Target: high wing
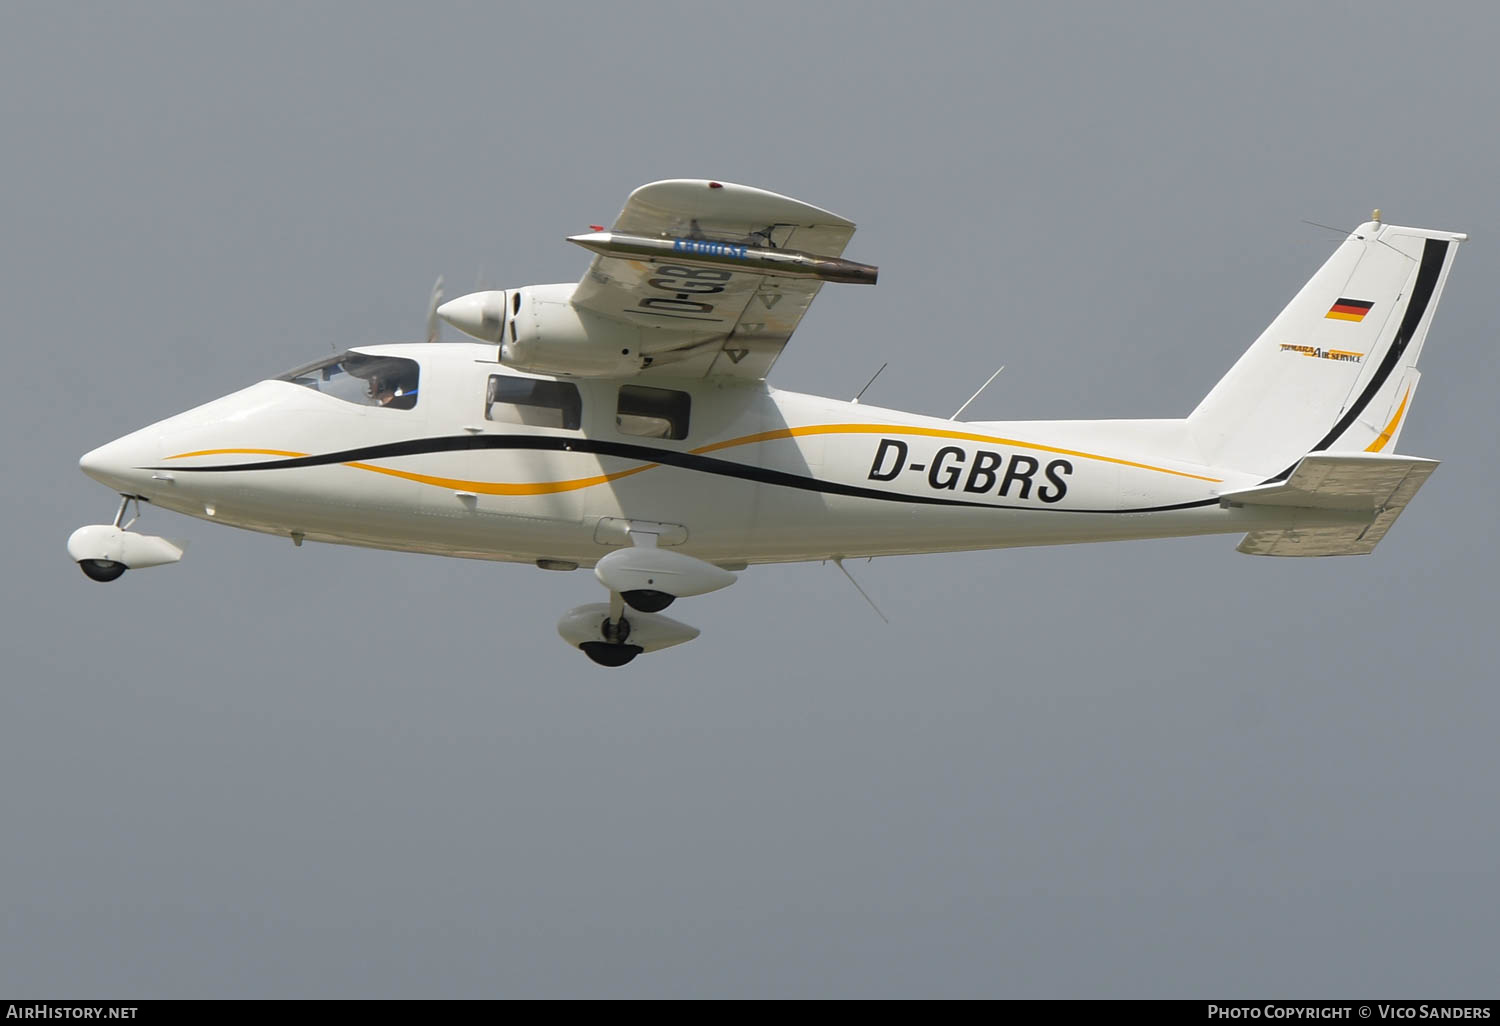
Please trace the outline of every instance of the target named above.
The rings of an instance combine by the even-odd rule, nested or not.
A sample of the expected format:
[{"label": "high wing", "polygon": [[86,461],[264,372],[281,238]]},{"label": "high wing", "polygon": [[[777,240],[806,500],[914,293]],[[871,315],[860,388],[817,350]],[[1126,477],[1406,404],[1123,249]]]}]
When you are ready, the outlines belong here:
[{"label": "high wing", "polygon": [[[764,379],[825,280],[874,281],[874,269],[840,259],[856,225],[828,211],[770,192],[737,184],[683,179],[649,183],[632,192],[610,232],[569,239],[597,253],[570,300],[574,306],[641,329],[641,352],[652,357],[648,370],[681,377],[719,376]],[[838,277],[852,268],[856,277]]]}]

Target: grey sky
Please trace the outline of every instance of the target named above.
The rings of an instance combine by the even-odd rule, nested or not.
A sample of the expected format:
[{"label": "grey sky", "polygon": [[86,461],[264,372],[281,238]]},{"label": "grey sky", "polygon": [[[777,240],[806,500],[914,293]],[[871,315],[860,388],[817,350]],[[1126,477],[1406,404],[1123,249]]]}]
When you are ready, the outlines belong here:
[{"label": "grey sky", "polygon": [[[714,5],[7,5],[0,9],[0,320],[13,379],[0,413],[8,496],[0,706],[0,993],[57,996],[1471,996],[1493,994],[1499,932],[1495,441],[1496,17],[1487,5]],[[1389,221],[1470,231],[1437,314],[1402,451],[1446,461],[1372,558],[1253,560],[1230,537],[886,560],[851,567],[893,620],[886,629],[831,566],[755,568],[732,589],[678,606],[703,637],[615,672],[597,669],[554,636],[558,615],[603,594],[589,575],[290,543],[148,510],[146,530],[193,540],[185,562],[101,587],[79,575],[62,550],[71,529],[112,515],[112,496],[76,470],[82,451],[164,416],[349,344],[419,337],[431,279],[445,273],[450,290],[577,279],[588,258],[561,238],[612,217],[635,185],[673,176],[721,176],[829,207],[861,224],[847,255],[882,267],[877,289],[827,287],[771,375],[780,388],[848,396],[889,359],[867,401],[946,416],[1001,362],[1008,369],[968,413],[973,419],[1184,415],[1331,251],[1337,237],[1298,220],[1350,226],[1380,205]]]}]

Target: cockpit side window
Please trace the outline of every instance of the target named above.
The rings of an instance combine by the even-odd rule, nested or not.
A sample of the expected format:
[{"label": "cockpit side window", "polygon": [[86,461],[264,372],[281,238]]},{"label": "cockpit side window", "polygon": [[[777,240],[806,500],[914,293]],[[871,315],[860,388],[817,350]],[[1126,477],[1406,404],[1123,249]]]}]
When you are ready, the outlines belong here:
[{"label": "cockpit side window", "polygon": [[485,413],[486,419],[493,421],[570,430],[579,430],[581,423],[582,402],[577,386],[567,382],[521,378],[504,375],[491,375],[488,380]]},{"label": "cockpit side window", "polygon": [[360,405],[409,410],[417,403],[420,372],[418,362],[406,358],[347,352],[283,374],[279,379],[303,386],[338,399]]}]

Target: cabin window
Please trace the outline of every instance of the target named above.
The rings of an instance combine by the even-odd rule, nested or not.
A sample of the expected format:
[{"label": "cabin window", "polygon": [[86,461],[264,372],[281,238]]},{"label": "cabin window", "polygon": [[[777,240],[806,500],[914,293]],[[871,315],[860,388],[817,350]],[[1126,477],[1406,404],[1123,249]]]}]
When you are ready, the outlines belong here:
[{"label": "cabin window", "polygon": [[522,378],[503,375],[491,375],[488,380],[485,414],[487,420],[532,426],[576,430],[580,428],[582,403],[579,391],[575,385],[565,382]]},{"label": "cabin window", "polygon": [[351,351],[282,374],[279,379],[303,386],[338,399],[356,404],[406,410],[415,407],[418,398],[419,366],[415,360],[398,357],[365,354]]},{"label": "cabin window", "polygon": [[684,439],[688,436],[691,399],[690,393],[667,389],[630,385],[619,388],[616,422],[618,430],[623,434],[657,438]]}]

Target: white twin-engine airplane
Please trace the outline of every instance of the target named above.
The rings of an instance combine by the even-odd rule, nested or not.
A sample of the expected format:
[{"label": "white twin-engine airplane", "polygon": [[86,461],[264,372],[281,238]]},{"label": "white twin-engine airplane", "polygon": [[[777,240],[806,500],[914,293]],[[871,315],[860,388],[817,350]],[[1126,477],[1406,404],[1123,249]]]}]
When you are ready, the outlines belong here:
[{"label": "white twin-engine airplane", "polygon": [[749,564],[845,558],[1239,532],[1241,553],[1314,556],[1370,553],[1438,462],[1393,454],[1419,379],[1417,361],[1462,234],[1368,222],[1355,229],[1186,419],[962,423],[771,388],[764,378],[824,282],[875,283],[876,268],[842,259],[855,224],[820,208],[755,188],[701,180],[668,180],[637,188],[612,227],[568,239],[596,254],[581,282],[467,294],[435,311],[478,342],[364,346],[318,361],[129,434],[83,456],[81,469],[123,495],[114,523],[81,528],[69,538],[68,552],[95,581],[181,559],[182,544],[129,531],[143,501],[218,523],[304,540],[532,564],[551,571],[591,567],[610,600],[574,608],[557,624],[561,637],[610,667],[696,637],[698,630],[659,614],[676,599],[724,588]]}]

